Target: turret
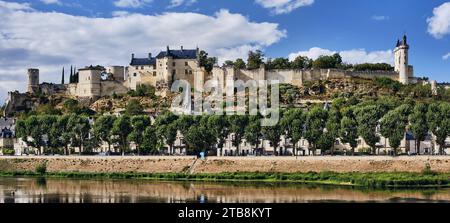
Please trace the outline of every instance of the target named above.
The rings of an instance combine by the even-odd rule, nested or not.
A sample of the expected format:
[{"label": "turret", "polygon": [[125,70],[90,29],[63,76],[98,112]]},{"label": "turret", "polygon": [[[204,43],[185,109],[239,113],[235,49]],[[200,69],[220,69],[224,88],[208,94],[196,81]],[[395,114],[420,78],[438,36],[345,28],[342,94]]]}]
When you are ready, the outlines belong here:
[{"label": "turret", "polygon": [[39,90],[39,69],[28,69],[27,76],[28,74],[28,85],[27,87],[28,93],[34,94],[38,92]]},{"label": "turret", "polygon": [[408,50],[409,52],[409,46],[407,43],[407,38],[405,34],[402,41],[397,41],[397,46],[394,50],[394,56],[395,62],[394,60],[395,66],[395,72],[399,73],[399,82],[403,83],[404,84],[408,84],[409,76],[409,67],[408,63],[409,59]]}]

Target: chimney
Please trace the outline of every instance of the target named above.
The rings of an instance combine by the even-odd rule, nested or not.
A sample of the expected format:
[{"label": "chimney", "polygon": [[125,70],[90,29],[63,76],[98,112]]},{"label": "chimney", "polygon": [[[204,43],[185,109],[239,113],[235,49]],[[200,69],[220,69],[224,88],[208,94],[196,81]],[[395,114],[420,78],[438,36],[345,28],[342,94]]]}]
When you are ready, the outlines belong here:
[{"label": "chimney", "polygon": [[169,46],[167,46],[167,54],[171,53],[170,52]]},{"label": "chimney", "polygon": [[182,45],[181,47],[181,51],[183,51],[184,50]]},{"label": "chimney", "polygon": [[149,53],[148,55],[148,59],[151,59],[152,57],[152,53]]},{"label": "chimney", "polygon": [[132,54],[132,59],[136,58],[135,57],[135,54],[133,52]]}]

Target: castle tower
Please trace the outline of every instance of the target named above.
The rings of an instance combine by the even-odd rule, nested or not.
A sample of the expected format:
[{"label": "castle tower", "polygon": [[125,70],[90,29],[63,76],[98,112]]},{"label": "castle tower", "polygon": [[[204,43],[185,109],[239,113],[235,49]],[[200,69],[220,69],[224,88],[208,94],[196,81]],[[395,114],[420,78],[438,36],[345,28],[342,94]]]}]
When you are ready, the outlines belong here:
[{"label": "castle tower", "polygon": [[28,93],[29,93],[33,94],[38,92],[39,88],[39,69],[28,69],[27,76],[28,74],[28,84],[27,89]]},{"label": "castle tower", "polygon": [[409,45],[407,43],[407,38],[405,34],[402,41],[397,41],[397,44],[395,49],[394,50],[395,68],[395,72],[399,73],[399,81],[403,84],[408,84],[409,78],[409,67],[408,63],[409,57],[408,53],[409,49]]}]

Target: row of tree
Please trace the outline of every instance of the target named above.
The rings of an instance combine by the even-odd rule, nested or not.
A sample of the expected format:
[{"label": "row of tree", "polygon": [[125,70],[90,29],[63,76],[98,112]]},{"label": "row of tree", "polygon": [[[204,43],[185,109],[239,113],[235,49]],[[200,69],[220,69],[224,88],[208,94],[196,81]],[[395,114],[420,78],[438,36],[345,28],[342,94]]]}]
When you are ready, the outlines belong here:
[{"label": "row of tree", "polygon": [[[427,104],[423,103],[395,105],[379,101],[367,101],[356,105],[348,106],[341,100],[336,100],[330,108],[326,109],[316,106],[308,110],[294,108],[283,110],[281,114],[281,118],[277,125],[269,127],[260,127],[260,116],[177,116],[169,112],[159,115],[152,124],[150,118],[142,115],[117,117],[108,115],[98,117],[92,125],[87,117],[74,114],[59,116],[51,115],[31,116],[16,123],[16,134],[31,146],[35,148],[43,148],[50,153],[57,151],[64,151],[65,155],[69,153],[69,146],[78,147],[80,153],[93,151],[103,142],[107,143],[110,151],[112,145],[118,145],[121,153],[132,152],[139,154],[158,154],[166,144],[172,152],[178,131],[182,134],[188,153],[193,154],[218,148],[222,151],[227,138],[233,133],[232,143],[237,149],[236,155],[241,153],[239,148],[244,139],[253,147],[256,154],[264,154],[260,140],[268,140],[272,146],[278,150],[283,135],[293,143],[295,155],[297,150],[296,146],[300,139],[306,139],[309,143],[309,149],[313,151],[320,150],[324,153],[335,154],[334,145],[337,138],[350,145],[352,154],[357,146],[358,138],[362,137],[371,149],[371,154],[376,154],[377,144],[380,140],[380,134],[388,139],[395,156],[407,130],[412,131],[418,146],[431,131],[436,137],[436,141],[440,146],[440,154],[444,154],[445,140],[450,134],[450,103],[437,103]],[[130,151],[131,141],[135,146],[135,151]]]},{"label": "row of tree", "polygon": [[313,68],[320,69],[340,69],[360,71],[393,71],[394,69],[390,64],[384,63],[371,63],[355,64],[355,65],[343,63],[342,58],[338,53],[331,55],[326,55],[320,56],[314,60],[309,58],[305,56],[297,56],[292,62],[287,58],[281,58],[269,59],[265,61],[263,52],[258,50],[256,51],[250,51],[248,55],[247,64],[245,63],[243,59],[238,59],[235,61],[226,60],[223,65],[229,66],[233,66],[237,69],[257,69],[264,64],[266,69],[270,70],[277,69],[309,69]]}]

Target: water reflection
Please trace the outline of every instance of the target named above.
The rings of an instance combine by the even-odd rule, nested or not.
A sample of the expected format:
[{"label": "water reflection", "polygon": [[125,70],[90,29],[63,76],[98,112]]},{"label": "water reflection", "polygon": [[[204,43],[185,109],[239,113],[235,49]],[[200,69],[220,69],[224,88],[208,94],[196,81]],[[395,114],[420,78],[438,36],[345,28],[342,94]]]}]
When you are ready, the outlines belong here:
[{"label": "water reflection", "polygon": [[450,189],[402,190],[376,190],[342,187],[330,187],[293,184],[243,183],[209,183],[187,182],[161,182],[134,180],[84,180],[62,179],[28,178],[0,178],[0,203],[187,203],[244,203],[293,203],[316,202],[450,202]]}]

